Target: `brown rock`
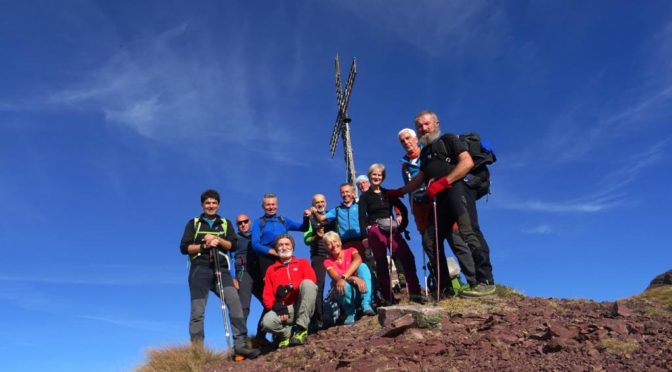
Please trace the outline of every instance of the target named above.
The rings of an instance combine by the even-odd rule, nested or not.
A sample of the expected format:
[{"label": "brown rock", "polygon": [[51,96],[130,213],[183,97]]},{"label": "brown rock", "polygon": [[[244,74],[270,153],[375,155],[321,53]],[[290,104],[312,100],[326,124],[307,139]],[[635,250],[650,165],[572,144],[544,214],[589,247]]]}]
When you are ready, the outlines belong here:
[{"label": "brown rock", "polygon": [[610,320],[606,322],[605,323],[604,328],[606,329],[614,332],[621,335],[627,335],[628,333],[627,326],[624,321],[618,320]]},{"label": "brown rock", "polygon": [[615,301],[612,307],[611,312],[612,317],[618,317],[616,316],[624,317],[628,317],[632,315],[631,311],[630,310],[623,302],[619,301]]},{"label": "brown rock", "polygon": [[552,321],[548,323],[548,329],[550,333],[554,337],[566,338],[568,339],[574,337],[578,335],[578,330],[571,330],[563,324],[557,321]]},{"label": "brown rock", "polygon": [[381,337],[395,337],[403,332],[407,329],[415,325],[416,322],[414,318],[413,314],[408,314],[396,319],[390,323],[387,327],[384,327],[380,334]]}]

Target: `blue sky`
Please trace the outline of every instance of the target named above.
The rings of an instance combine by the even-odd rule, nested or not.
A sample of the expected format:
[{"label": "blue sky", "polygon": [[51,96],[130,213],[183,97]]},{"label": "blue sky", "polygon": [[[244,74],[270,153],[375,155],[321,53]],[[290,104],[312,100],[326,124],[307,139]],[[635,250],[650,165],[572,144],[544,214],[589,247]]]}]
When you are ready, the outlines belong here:
[{"label": "blue sky", "polygon": [[[445,132],[479,131],[495,148],[499,161],[491,169],[494,181],[491,198],[479,202],[480,222],[490,244],[496,280],[533,296],[614,300],[641,292],[655,275],[669,269],[672,258],[668,245],[672,142],[672,4],[664,1],[515,1],[298,1],[288,2],[238,1],[65,1],[0,1],[0,189],[2,252],[0,275],[0,369],[19,371],[129,370],[143,361],[145,349],[188,342],[188,297],[186,261],[177,248],[185,222],[200,212],[199,193],[210,186],[222,192],[222,214],[232,220],[239,213],[261,216],[261,194],[272,191],[278,193],[281,214],[298,219],[315,191],[325,193],[331,207],[338,203],[338,186],[345,178],[340,145],[335,159],[329,158],[328,143],[336,113],[332,59],[339,52],[345,75],[355,55],[359,72],[351,99],[352,139],[358,174],[375,161],[388,165],[387,187],[400,186],[398,133],[423,108],[438,112]],[[225,346],[216,298],[211,296],[206,316],[206,342],[217,349]],[[417,232],[411,246],[421,261]],[[308,250],[299,246],[298,256],[308,256]]]}]

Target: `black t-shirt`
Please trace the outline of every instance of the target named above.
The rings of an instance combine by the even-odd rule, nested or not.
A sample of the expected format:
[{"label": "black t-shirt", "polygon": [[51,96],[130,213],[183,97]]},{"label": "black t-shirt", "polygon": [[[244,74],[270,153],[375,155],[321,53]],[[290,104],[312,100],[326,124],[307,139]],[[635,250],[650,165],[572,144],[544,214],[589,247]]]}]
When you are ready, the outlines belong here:
[{"label": "black t-shirt", "polygon": [[442,135],[441,137],[430,144],[422,148],[420,155],[420,159],[421,165],[420,169],[423,173],[426,181],[432,179],[436,179],[447,176],[455,167],[459,160],[459,154],[467,150],[466,146],[462,143],[456,135],[447,133]]},{"label": "black t-shirt", "polygon": [[388,199],[386,195],[386,189],[381,187],[381,192],[377,193],[371,188],[360,196],[359,203],[359,218],[361,231],[366,231],[366,226],[376,223],[376,219],[384,219],[389,218],[392,214],[392,208],[393,206],[398,208],[402,215],[402,223],[399,229],[400,231],[405,229],[408,223],[408,210],[401,200],[397,198]]}]

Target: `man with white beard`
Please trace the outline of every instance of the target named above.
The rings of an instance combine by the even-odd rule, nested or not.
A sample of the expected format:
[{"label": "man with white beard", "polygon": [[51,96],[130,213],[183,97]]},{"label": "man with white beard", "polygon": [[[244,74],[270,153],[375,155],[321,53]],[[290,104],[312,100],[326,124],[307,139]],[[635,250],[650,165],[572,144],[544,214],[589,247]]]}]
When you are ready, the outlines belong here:
[{"label": "man with white beard", "polygon": [[[479,228],[475,202],[477,192],[467,187],[463,180],[474,164],[466,146],[453,134],[442,134],[438,117],[433,111],[421,111],[415,118],[416,129],[423,147],[420,154],[420,169],[416,176],[402,188],[388,191],[388,197],[397,197],[417,189],[426,181],[428,198],[436,203],[436,222],[432,215],[426,236],[434,239],[434,227],[438,225],[438,250],[439,270],[441,276],[448,274],[443,245],[443,240],[450,237],[454,223],[459,224],[459,232],[470,250],[455,251],[462,271],[470,287],[462,292],[461,296],[472,297],[480,297],[492,295],[496,292],[489,255],[489,248]],[[438,283],[447,282],[439,278]],[[436,260],[436,256],[429,259]]]}]

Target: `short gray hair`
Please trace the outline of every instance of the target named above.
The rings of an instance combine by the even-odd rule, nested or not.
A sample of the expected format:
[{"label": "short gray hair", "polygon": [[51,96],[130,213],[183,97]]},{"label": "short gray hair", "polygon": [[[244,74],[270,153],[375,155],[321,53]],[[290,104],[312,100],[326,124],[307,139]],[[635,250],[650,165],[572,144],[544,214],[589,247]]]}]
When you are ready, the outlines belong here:
[{"label": "short gray hair", "polygon": [[368,182],[369,182],[369,178],[365,175],[361,175],[356,178],[355,183],[358,184],[365,181]]},{"label": "short gray hair", "polygon": [[417,135],[415,131],[413,129],[409,128],[405,128],[400,131],[399,130],[398,137],[400,137],[403,133],[407,132],[413,137],[417,137]]}]

